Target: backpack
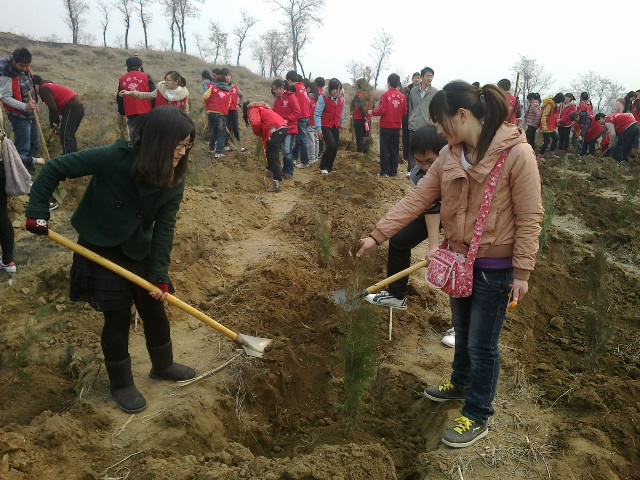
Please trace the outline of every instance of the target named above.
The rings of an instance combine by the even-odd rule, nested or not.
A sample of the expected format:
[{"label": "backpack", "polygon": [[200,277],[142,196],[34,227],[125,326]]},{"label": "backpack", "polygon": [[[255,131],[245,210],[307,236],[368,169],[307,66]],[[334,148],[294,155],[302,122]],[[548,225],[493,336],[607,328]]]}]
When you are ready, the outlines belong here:
[{"label": "backpack", "polygon": [[0,112],[0,127],[1,157],[4,168],[5,184],[5,189],[7,196],[17,196],[29,194],[31,186],[31,175],[23,163],[19,155],[13,142],[8,137],[3,127],[3,116]]}]

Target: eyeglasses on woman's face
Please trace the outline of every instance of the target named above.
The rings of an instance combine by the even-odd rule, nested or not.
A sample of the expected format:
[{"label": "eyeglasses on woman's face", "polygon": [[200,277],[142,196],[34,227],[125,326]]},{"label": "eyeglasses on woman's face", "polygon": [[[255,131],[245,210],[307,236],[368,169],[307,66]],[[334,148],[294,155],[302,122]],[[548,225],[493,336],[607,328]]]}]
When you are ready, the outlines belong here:
[{"label": "eyeglasses on woman's face", "polygon": [[181,150],[187,151],[189,150],[193,147],[193,143],[180,143],[176,145],[175,150],[178,151],[183,151]]}]

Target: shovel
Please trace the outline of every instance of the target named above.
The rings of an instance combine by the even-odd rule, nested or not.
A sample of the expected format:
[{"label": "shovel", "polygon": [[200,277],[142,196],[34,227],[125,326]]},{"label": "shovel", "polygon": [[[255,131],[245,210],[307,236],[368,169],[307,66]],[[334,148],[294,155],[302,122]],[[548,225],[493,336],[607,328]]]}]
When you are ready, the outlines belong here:
[{"label": "shovel", "polygon": [[[367,288],[355,296],[354,301],[360,300],[369,294],[380,292],[385,287],[394,282],[424,267],[428,266],[429,260],[425,259],[373,285]],[[332,294],[332,297],[337,304],[346,305],[348,300],[347,291],[343,289],[337,291]]]},{"label": "shovel", "polygon": [[[170,294],[166,297],[167,302],[181,309],[221,333],[240,346],[248,356],[262,358],[266,348],[271,344],[272,340],[263,338],[250,336],[236,333],[232,331],[186,303],[174,296]],[[50,230],[48,233],[48,238],[73,251],[89,259],[110,270],[141,287],[151,292],[162,292],[159,288],[146,280],[101,256]]]}]

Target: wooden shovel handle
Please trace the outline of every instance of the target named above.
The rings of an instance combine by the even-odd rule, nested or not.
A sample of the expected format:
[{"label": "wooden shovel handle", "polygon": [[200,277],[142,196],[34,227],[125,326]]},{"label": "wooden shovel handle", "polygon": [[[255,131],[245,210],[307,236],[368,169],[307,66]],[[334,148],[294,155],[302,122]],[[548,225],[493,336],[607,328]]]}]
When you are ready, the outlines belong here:
[{"label": "wooden shovel handle", "polygon": [[[122,267],[55,232],[48,230],[48,238],[96,263],[108,269],[141,287],[151,292],[162,292],[157,286]],[[238,336],[237,334],[209,317],[203,313],[174,296],[169,294],[167,298],[167,302],[177,307],[213,328],[235,342]]]},{"label": "wooden shovel handle", "polygon": [[390,284],[422,268],[427,266],[430,260],[426,259],[409,267],[367,288],[366,291],[369,294],[378,292]]}]

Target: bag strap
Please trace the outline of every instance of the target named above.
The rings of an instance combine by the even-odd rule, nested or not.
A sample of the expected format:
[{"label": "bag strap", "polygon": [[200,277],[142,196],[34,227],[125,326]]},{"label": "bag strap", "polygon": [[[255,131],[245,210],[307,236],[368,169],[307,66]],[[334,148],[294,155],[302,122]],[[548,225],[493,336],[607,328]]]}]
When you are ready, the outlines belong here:
[{"label": "bag strap", "polygon": [[479,247],[481,238],[484,230],[488,215],[500,175],[507,157],[510,150],[505,150],[497,161],[492,170],[490,175],[490,179],[485,190],[483,199],[474,230],[472,241],[471,241],[466,261],[467,267],[473,266]]}]

